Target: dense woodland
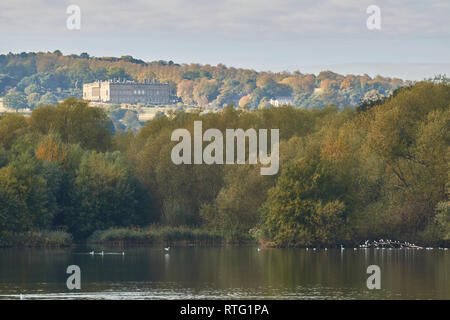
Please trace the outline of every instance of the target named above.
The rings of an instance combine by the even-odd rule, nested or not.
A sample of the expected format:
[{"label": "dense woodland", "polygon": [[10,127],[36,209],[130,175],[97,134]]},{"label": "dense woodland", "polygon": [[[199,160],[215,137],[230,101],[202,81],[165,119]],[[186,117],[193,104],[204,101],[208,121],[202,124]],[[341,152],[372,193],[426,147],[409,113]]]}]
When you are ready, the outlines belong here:
[{"label": "dense woodland", "polygon": [[52,53],[28,53],[0,55],[0,96],[5,106],[15,109],[32,108],[41,105],[55,104],[60,100],[70,97],[82,98],[82,84],[97,80],[122,79],[141,81],[152,80],[169,83],[172,97],[181,104],[199,106],[203,108],[221,108],[230,104],[249,109],[264,108],[269,106],[269,99],[281,96],[290,96],[294,98],[293,106],[310,109],[321,108],[333,103],[341,109],[347,106],[357,106],[362,99],[388,95],[401,86],[407,86],[411,82],[378,76],[374,78],[368,76],[342,75],[327,71],[317,74],[303,74],[299,71],[275,73],[233,68],[220,64],[216,66],[195,64],[177,64],[171,61],[155,61],[147,63],[129,56],[117,57],[91,57],[86,53],[78,55],[63,55],[59,50]]},{"label": "dense woodland", "polygon": [[[7,113],[0,116],[0,242],[5,245],[16,235],[32,231],[57,231],[70,233],[75,240],[84,240],[97,230],[122,227],[137,229],[153,225],[213,230],[231,239],[250,236],[272,246],[324,246],[359,242],[366,239],[392,238],[423,243],[448,245],[450,238],[449,171],[450,85],[445,78],[438,81],[419,82],[410,87],[398,89],[388,98],[341,110],[335,106],[305,109],[286,106],[252,111],[227,107],[218,113],[201,114],[179,112],[167,117],[162,116],[150,121],[135,135],[129,132],[112,134],[110,120],[103,109],[89,107],[85,101],[70,98],[58,104],[36,107],[29,118],[17,113]],[[280,128],[280,172],[273,176],[261,176],[259,165],[174,165],[170,159],[171,150],[176,143],[170,141],[172,130],[185,127],[192,132],[194,120],[202,120],[204,129],[217,128],[223,131],[227,128]],[[77,59],[53,55],[48,56],[53,69],[55,59]],[[102,64],[106,62],[84,59],[79,62]],[[144,66],[150,70],[164,70],[158,66]]]}]

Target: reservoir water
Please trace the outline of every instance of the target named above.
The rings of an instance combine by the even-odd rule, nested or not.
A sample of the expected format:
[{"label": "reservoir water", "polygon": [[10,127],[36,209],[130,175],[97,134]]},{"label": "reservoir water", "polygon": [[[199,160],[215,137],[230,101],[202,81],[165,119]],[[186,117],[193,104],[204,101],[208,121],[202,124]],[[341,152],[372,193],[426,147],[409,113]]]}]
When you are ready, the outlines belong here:
[{"label": "reservoir water", "polygon": [[[235,299],[450,299],[450,250],[378,249],[316,249],[262,249],[258,251],[256,247],[172,247],[168,252],[162,247],[109,248],[105,247],[79,248],[65,249],[0,249],[0,299]],[[65,284],[70,275],[65,272],[69,265],[78,265],[81,271],[81,290],[69,290]],[[381,271],[381,289],[368,290],[366,283],[368,276],[366,268],[371,265],[378,265]],[[97,253],[103,250],[105,255],[88,253],[93,250]]]}]

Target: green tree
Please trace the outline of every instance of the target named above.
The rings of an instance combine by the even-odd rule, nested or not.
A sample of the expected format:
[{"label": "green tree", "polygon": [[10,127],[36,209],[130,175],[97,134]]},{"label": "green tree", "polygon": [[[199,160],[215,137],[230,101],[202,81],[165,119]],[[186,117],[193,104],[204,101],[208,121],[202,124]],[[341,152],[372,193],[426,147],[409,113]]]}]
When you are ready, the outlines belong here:
[{"label": "green tree", "polygon": [[31,84],[24,89],[24,93],[27,95],[29,95],[33,93],[38,93],[40,92],[40,88],[38,84],[33,83]]},{"label": "green tree", "polygon": [[88,236],[96,230],[106,229],[115,226],[126,226],[143,224],[149,221],[144,209],[148,200],[131,175],[130,171],[119,153],[109,153],[103,154],[95,152],[87,153],[82,157],[79,168],[76,173],[76,177],[74,183],[74,191],[73,200],[76,205],[75,209],[65,220],[66,224],[76,238],[84,238]]},{"label": "green tree", "polygon": [[450,201],[445,201],[447,202],[442,201],[444,202],[439,202],[436,209],[438,213],[435,218],[435,220],[438,226],[440,239],[445,240],[450,240]]},{"label": "green tree", "polygon": [[131,77],[126,73],[125,69],[120,67],[115,66],[107,69],[106,78],[109,79],[114,79],[131,80]]},{"label": "green tree", "polygon": [[64,143],[74,144],[78,143],[84,148],[104,151],[109,149],[111,144],[111,139],[110,122],[104,110],[100,108],[90,107],[87,102],[70,97],[56,106],[44,106],[34,109],[30,118],[30,124],[31,128],[43,134],[47,134],[51,131],[58,133]]},{"label": "green tree", "polygon": [[49,92],[48,92],[41,96],[38,104],[41,105],[55,105],[59,102],[58,101],[56,97],[53,93]]},{"label": "green tree", "polygon": [[23,154],[11,162],[7,166],[0,169],[0,230],[19,231],[26,231],[32,229],[42,229],[49,228],[54,214],[51,210],[49,204],[49,194],[46,180],[40,173],[40,164],[28,154]]},{"label": "green tree", "polygon": [[32,109],[38,105],[40,100],[40,96],[39,93],[35,92],[34,93],[30,93],[27,98],[28,106]]},{"label": "green tree", "polygon": [[16,110],[16,113],[19,109],[23,109],[28,107],[26,96],[23,93],[15,91],[11,91],[13,92],[10,92],[4,97],[3,102],[4,105],[9,108]]},{"label": "green tree", "polygon": [[6,149],[9,149],[17,138],[26,132],[28,126],[25,117],[20,114],[6,113],[0,116],[0,146]]},{"label": "green tree", "polygon": [[248,234],[249,230],[258,224],[260,220],[260,210],[266,199],[268,189],[272,186],[275,181],[276,177],[261,176],[259,166],[244,165],[227,168],[224,180],[224,185],[214,201],[213,205],[208,204],[203,206],[200,214],[208,226],[222,231],[227,233],[242,234]]},{"label": "green tree", "polygon": [[283,170],[276,186],[269,191],[268,199],[263,209],[265,218],[262,226],[265,237],[277,245],[288,246],[304,246],[313,244],[331,244],[343,238],[344,216],[345,205],[337,199],[344,190],[335,183],[331,173],[328,169],[320,165],[317,159],[313,157],[298,160],[286,166]]}]

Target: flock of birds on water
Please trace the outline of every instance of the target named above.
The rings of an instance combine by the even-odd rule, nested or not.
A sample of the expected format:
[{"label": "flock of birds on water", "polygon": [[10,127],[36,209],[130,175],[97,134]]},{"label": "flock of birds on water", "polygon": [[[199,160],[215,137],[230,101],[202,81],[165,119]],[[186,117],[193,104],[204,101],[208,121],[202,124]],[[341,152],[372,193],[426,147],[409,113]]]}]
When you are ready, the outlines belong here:
[{"label": "flock of birds on water", "polygon": [[[348,249],[358,250],[359,249],[367,249],[371,248],[378,249],[386,249],[390,250],[397,249],[418,249],[433,250],[433,247],[425,247],[419,246],[413,243],[408,242],[404,242],[392,240],[385,240],[381,239],[377,241],[375,240],[373,241],[367,240],[362,244],[357,247],[349,248]],[[438,247],[438,250],[442,250],[446,251],[449,249],[445,247]],[[340,248],[341,252],[346,249],[341,243]],[[306,248],[307,251],[311,249],[315,251],[319,248],[310,248]],[[325,247],[324,250],[326,251],[329,249]],[[258,251],[260,250],[258,247]]]},{"label": "flock of birds on water", "polygon": [[[433,250],[433,247],[422,247],[417,245],[413,243],[381,239],[377,241],[371,241],[367,240],[362,244],[357,247],[347,249],[353,249],[353,250],[374,248],[375,249],[386,249],[390,250],[395,249],[418,249]],[[105,256],[103,255],[120,255],[124,256],[126,252],[107,252],[101,251],[99,252],[91,251],[87,254],[94,256],[95,255]],[[314,251],[321,249],[316,247],[312,248],[307,247],[305,248],[308,252],[310,249]],[[164,251],[167,255],[170,250],[170,246],[168,247],[164,247]],[[439,250],[447,251],[449,249],[445,247],[438,247]],[[341,243],[340,250],[343,251],[346,249]],[[257,248],[257,251],[260,252],[262,248]],[[327,251],[328,249],[326,246],[323,250]]]},{"label": "flock of birds on water", "polygon": [[[91,251],[87,253],[92,256],[97,255],[103,256],[106,255],[120,255],[124,256],[125,254],[125,252],[124,251],[120,252],[104,252],[103,250],[99,252]],[[171,247],[165,247],[164,250],[167,254],[169,252],[170,248]]]},{"label": "flock of birds on water", "polygon": [[120,255],[124,256],[125,254],[125,252],[121,251],[123,252],[107,252],[101,251],[99,252],[91,251],[87,254],[94,256],[95,255],[105,256],[103,255]]}]

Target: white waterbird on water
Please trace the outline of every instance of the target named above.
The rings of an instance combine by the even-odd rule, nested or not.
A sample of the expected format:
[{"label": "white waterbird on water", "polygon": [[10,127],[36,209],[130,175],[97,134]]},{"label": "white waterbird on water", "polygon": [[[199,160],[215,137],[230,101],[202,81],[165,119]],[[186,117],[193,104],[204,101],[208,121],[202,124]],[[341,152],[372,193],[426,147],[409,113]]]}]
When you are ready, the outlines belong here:
[{"label": "white waterbird on water", "polygon": [[125,252],[124,251],[120,252],[105,252],[103,251],[99,252],[91,251],[86,254],[88,254],[93,256],[94,255],[102,255],[100,256],[109,255],[120,255],[124,256],[125,254]]},{"label": "white waterbird on water", "polygon": [[170,250],[170,246],[166,248],[163,249],[168,252]]}]

